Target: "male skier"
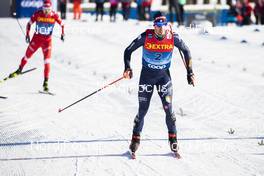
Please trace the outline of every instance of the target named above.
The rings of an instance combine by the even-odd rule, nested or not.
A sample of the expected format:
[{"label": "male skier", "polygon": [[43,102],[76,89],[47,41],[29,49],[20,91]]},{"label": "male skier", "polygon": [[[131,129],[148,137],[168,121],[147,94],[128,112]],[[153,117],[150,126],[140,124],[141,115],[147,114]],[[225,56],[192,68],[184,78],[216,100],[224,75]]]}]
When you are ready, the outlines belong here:
[{"label": "male skier", "polygon": [[131,79],[133,75],[132,70],[130,65],[131,55],[135,50],[142,46],[143,47],[142,60],[142,68],[140,77],[138,95],[139,107],[138,112],[135,118],[131,143],[129,147],[132,153],[132,157],[133,157],[140,144],[140,134],[142,130],[144,122],[144,118],[148,110],[152,94],[155,86],[161,99],[166,116],[166,123],[168,130],[168,137],[171,151],[178,155],[175,157],[181,157],[178,153],[178,147],[176,125],[176,118],[172,108],[172,84],[169,70],[174,46],[178,48],[184,55],[184,61],[186,64],[188,84],[194,85],[194,76],[192,68],[191,57],[190,51],[183,41],[179,38],[178,34],[172,32],[170,25],[168,25],[166,17],[163,16],[155,18],[154,22],[154,29],[148,29],[140,35],[125,49],[124,58],[125,69],[123,75],[126,79]]},{"label": "male skier", "polygon": [[[24,67],[27,63],[28,61],[37,50],[39,48],[41,48],[44,56],[44,78],[43,89],[45,92],[49,92],[48,83],[50,68],[51,53],[52,43],[52,34],[55,23],[56,22],[60,25],[62,30],[61,33],[61,40],[64,41],[64,25],[58,14],[52,10],[52,4],[50,0],[45,0],[42,9],[37,11],[31,16],[30,20],[27,24],[26,31],[26,42],[30,44],[29,45],[24,56],[21,61],[18,69],[14,72],[9,75],[9,79],[15,77],[20,74],[21,74]],[[34,35],[33,36],[32,40],[30,40],[30,31],[31,25],[35,22],[36,22],[36,26]]]}]

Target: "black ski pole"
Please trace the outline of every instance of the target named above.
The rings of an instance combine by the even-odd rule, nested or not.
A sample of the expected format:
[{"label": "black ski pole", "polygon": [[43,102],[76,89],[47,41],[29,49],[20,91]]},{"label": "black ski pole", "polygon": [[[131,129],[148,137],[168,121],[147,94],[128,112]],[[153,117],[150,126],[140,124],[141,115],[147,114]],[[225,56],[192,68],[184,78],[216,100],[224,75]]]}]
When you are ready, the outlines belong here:
[{"label": "black ski pole", "polygon": [[[181,51],[179,50],[181,49],[178,49],[182,60],[185,66],[185,67],[187,71],[187,65],[183,57],[183,55]],[[194,83],[195,82],[192,82],[193,88],[195,86]]]},{"label": "black ski pole", "polygon": [[[183,55],[180,49],[178,49],[179,52],[182,60],[187,71],[187,65],[183,57]],[[173,26],[169,25],[171,32],[172,36],[173,34],[172,27]],[[194,83],[192,83],[192,84],[194,88]]]},{"label": "black ski pole", "polygon": [[[16,12],[14,12],[13,15],[16,16],[16,20],[24,36],[26,36],[26,35],[23,29],[21,24],[18,19],[16,15]],[[56,35],[53,35],[54,37],[60,39],[60,37]]]},{"label": "black ski pole", "polygon": [[13,13],[13,14],[15,17],[18,24],[20,28],[22,33],[23,33],[24,36],[26,36],[26,35],[18,19],[16,12]]},{"label": "black ski pole", "polygon": [[86,96],[75,102],[61,109],[61,107],[58,111],[59,113],[78,103],[87,98],[95,94],[111,85],[112,85],[119,81],[123,79],[124,78],[123,76],[119,78],[106,85],[99,89]]}]

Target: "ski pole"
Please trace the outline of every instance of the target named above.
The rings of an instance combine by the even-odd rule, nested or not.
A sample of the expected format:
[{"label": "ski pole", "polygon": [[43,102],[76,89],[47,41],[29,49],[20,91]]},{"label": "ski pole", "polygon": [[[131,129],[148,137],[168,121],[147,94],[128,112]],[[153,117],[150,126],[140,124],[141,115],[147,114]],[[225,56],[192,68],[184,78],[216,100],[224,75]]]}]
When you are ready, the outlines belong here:
[{"label": "ski pole", "polygon": [[[182,60],[187,71],[187,65],[183,57],[182,53],[180,49],[178,49],[179,52]],[[173,35],[172,27],[171,23],[169,26],[170,28],[171,34]],[[194,88],[194,83],[192,83],[192,84]]]},{"label": "ski pole", "polygon": [[104,86],[88,95],[73,103],[61,109],[61,107],[58,111],[59,113],[78,103],[83,100],[95,94],[111,85],[112,85],[121,80],[125,77],[123,76],[119,78]]},{"label": "ski pole", "polygon": [[24,31],[18,19],[16,12],[13,13],[13,14],[16,18],[16,20],[20,28],[22,33],[23,33],[24,36],[26,36]]},{"label": "ski pole", "polygon": [[[13,15],[16,16],[16,20],[24,36],[26,36],[26,35],[23,29],[21,24],[18,19],[16,15],[16,12],[14,12]],[[60,37],[56,35],[53,35],[54,37],[60,39]]]},{"label": "ski pole", "polygon": [[[178,49],[183,62],[186,69],[187,71],[187,65],[184,59],[181,51],[179,50],[181,49]],[[192,82],[193,88],[195,86],[194,83],[195,82]]]}]

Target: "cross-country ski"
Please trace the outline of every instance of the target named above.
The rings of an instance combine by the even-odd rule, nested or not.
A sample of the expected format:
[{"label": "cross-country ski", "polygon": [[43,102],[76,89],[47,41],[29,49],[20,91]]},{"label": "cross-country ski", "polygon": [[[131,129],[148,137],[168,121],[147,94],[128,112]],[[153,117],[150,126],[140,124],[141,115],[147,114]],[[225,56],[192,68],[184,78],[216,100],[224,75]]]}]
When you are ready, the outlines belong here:
[{"label": "cross-country ski", "polygon": [[39,90],[38,92],[41,94],[43,94],[55,96],[56,94],[52,92],[48,91],[43,91]]},{"label": "cross-country ski", "polygon": [[18,74],[16,73],[12,73],[8,76],[6,77],[1,81],[0,82],[0,83],[4,83],[3,82],[8,80],[12,78],[14,78],[20,75],[22,75],[29,72],[36,70],[38,68],[33,68],[26,70]]}]

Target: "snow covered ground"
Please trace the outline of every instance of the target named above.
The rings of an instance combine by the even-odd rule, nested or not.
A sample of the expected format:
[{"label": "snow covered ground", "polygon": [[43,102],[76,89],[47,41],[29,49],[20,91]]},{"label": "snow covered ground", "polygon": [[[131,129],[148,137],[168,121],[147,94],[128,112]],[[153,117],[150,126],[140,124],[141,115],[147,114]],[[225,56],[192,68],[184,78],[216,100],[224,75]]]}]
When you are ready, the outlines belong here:
[{"label": "snow covered ground", "polygon": [[[66,40],[63,44],[58,38],[60,31],[59,25],[54,28],[52,67],[50,79],[50,88],[57,96],[37,94],[42,87],[43,77],[43,61],[40,49],[29,62],[25,69],[37,67],[37,70],[0,84],[0,96],[7,96],[9,99],[0,99],[0,176],[15,175],[25,176],[49,175],[77,176],[98,175],[144,175],[221,176],[264,176],[264,147],[258,144],[264,137],[264,56],[262,43],[264,42],[264,27],[257,26],[243,27],[221,27],[206,29],[209,33],[204,33],[202,29],[175,28],[191,50],[193,59],[193,66],[197,81],[195,88],[187,85],[186,72],[176,48],[171,69],[174,89],[174,109],[177,114],[177,125],[180,150],[183,158],[179,160],[171,157],[167,139],[167,132],[165,124],[165,116],[158,96],[154,92],[142,135],[142,140],[137,160],[130,160],[127,153],[131,135],[134,117],[137,112],[137,87],[141,66],[141,48],[132,55],[132,66],[134,70],[134,78],[130,80],[122,80],[115,85],[100,92],[59,114],[58,109],[66,106],[96,90],[106,84],[120,77],[123,71],[123,50],[136,37],[147,28],[152,26],[148,22],[138,24],[134,21],[122,22],[120,16],[118,22],[114,24],[107,21],[95,23],[90,16],[84,16],[85,22],[66,20]],[[3,18],[0,21],[0,78],[3,78],[16,69],[27,47],[22,34],[15,19]],[[19,19],[24,29],[28,19]],[[235,130],[234,134],[227,133],[230,128]],[[226,36],[228,40],[221,40],[221,36]],[[244,39],[249,43],[240,43]],[[254,32],[257,27],[261,32]]]}]

